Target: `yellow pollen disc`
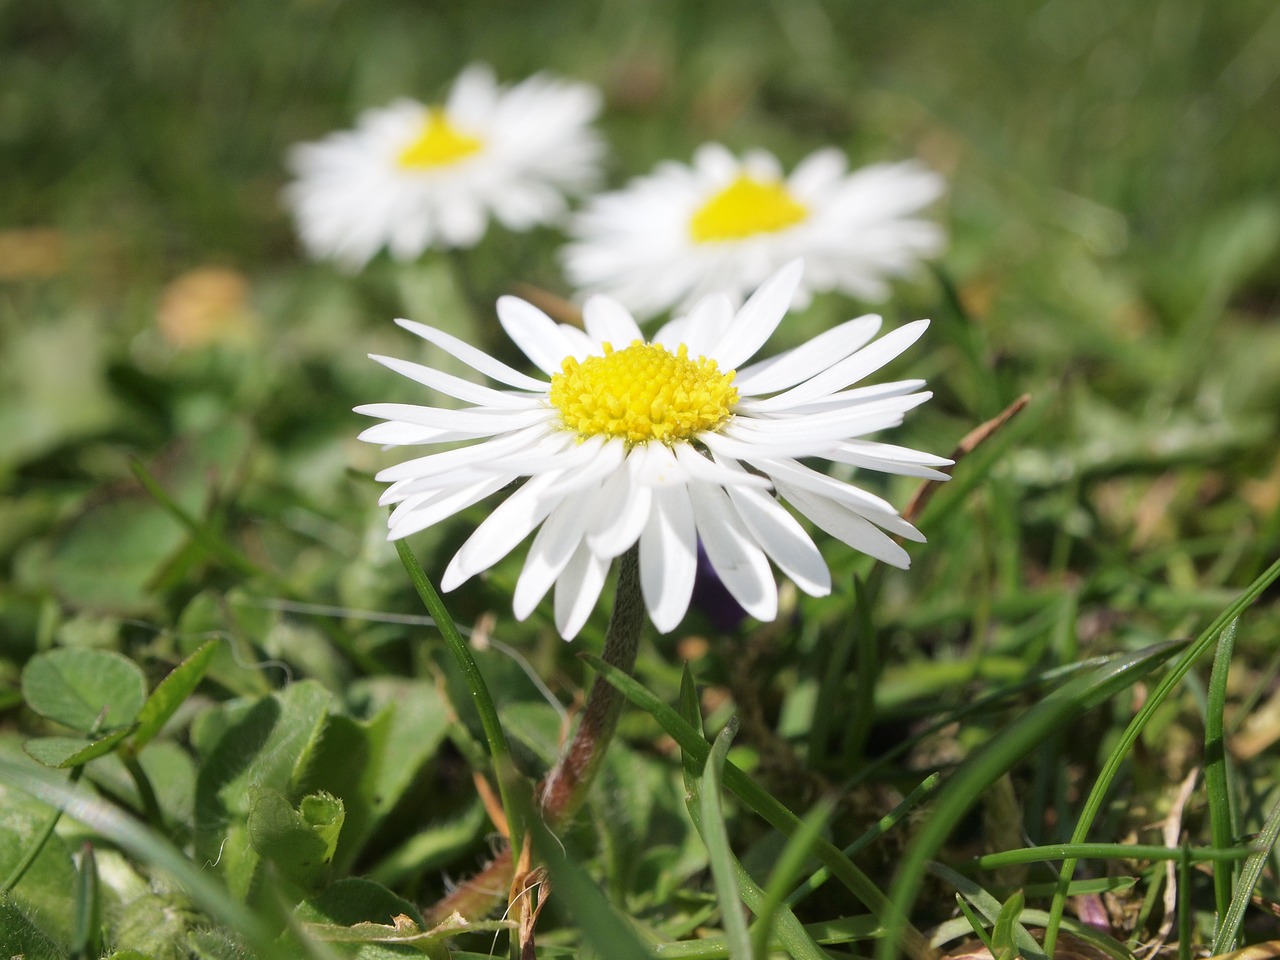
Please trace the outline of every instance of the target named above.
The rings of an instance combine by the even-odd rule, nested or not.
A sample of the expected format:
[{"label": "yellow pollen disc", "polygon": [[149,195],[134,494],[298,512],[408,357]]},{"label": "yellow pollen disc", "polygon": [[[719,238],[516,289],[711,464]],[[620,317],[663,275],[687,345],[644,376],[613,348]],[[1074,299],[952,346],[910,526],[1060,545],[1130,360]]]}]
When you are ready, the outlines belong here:
[{"label": "yellow pollen disc", "polygon": [[714,196],[694,213],[690,221],[690,232],[695,242],[704,243],[742,239],[753,235],[780,231],[808,218],[808,209],[790,195],[783,184],[776,181],[761,181],[741,174],[735,181]]},{"label": "yellow pollen disc", "polygon": [[451,124],[444,110],[434,106],[429,110],[421,135],[399,153],[398,163],[403,168],[420,170],[451,165],[483,148],[483,141],[460,130]]},{"label": "yellow pollen disc", "polygon": [[701,432],[717,428],[728,419],[739,396],[732,384],[735,371],[720,372],[715,361],[702,357],[691,361],[683,344],[674,355],[661,345],[635,341],[624,349],[615,351],[609,343],[604,344],[605,355],[589,357],[582,361],[567,356],[561,371],[551,377],[550,402],[560,411],[565,427],[579,434],[580,438],[599,434],[620,437],[633,445],[655,440],[669,444],[691,438]]}]

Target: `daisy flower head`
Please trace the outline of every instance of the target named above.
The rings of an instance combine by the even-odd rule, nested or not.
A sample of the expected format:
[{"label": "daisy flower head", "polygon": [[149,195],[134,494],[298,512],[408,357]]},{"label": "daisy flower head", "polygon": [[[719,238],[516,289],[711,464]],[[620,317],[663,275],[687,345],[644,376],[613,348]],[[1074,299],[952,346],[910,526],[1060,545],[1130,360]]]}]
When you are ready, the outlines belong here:
[{"label": "daisy flower head", "polygon": [[320,141],[294,146],[287,161],[296,179],[286,188],[285,199],[295,216],[303,245],[313,258],[334,260],[352,270],[362,267],[384,246],[396,260],[412,260],[429,248],[472,247],[483,237],[490,214],[510,230],[523,231],[561,217],[567,209],[565,193],[587,189],[595,182],[604,145],[590,125],[600,108],[600,95],[594,88],[537,74],[510,88],[499,86],[489,66],[471,65],[456,80],[442,104],[430,106],[405,98],[361,114],[356,129],[334,133]]},{"label": "daisy flower head", "polygon": [[845,155],[832,147],[810,154],[786,177],[776,157],[756,149],[739,158],[719,144],[706,144],[697,150],[691,167],[668,160],[619,191],[595,196],[571,221],[572,242],[563,249],[563,263],[570,282],[583,293],[608,293],[643,318],[673,308],[684,310],[710,291],[726,291],[739,300],[784,264],[801,256],[808,266],[795,305],[803,309],[813,292],[836,290],[871,302],[886,299],[889,289],[885,278],[907,274],[921,259],[941,252],[945,238],[939,225],[916,214],[943,193],[944,179],[915,162],[883,163],[848,172]]},{"label": "daisy flower head", "polygon": [[392,446],[466,443],[402,462],[377,474],[389,483],[381,503],[397,505],[389,517],[389,539],[399,538],[433,525],[519,482],[479,525],[448,564],[440,585],[447,592],[499,561],[536,530],[514,592],[514,613],[523,620],[555,585],[554,619],[561,636],[572,639],[595,605],[612,561],[638,543],[641,592],[651,620],[662,633],[676,628],[690,604],[699,542],[726,588],[752,617],[770,621],[777,614],[778,592],[769,561],[811,596],[830,592],[831,574],[811,537],[781,501],[831,535],[876,558],[906,568],[909,555],[890,535],[922,542],[923,537],[883,499],[800,462],[812,457],[884,472],[943,479],[944,458],[868,439],[866,435],[900,424],[906,411],[930,398],[920,379],[853,387],[908,348],[924,332],[928,321],[915,321],[874,340],[882,321],[875,315],[850,320],[785,353],[748,365],[776,328],[799,287],[803,266],[796,260],[769,278],[739,310],[725,294],[710,295],[647,341],[630,313],[610,297],[593,296],[584,303],[584,329],[557,323],[520,298],[502,297],[496,311],[506,332],[545,377],[529,376],[437,329],[402,319],[398,323],[499,385],[483,385],[416,363],[376,355],[372,359],[432,389],[471,405],[460,409],[385,402],[356,407],[356,412],[383,420],[361,433],[361,440]]}]

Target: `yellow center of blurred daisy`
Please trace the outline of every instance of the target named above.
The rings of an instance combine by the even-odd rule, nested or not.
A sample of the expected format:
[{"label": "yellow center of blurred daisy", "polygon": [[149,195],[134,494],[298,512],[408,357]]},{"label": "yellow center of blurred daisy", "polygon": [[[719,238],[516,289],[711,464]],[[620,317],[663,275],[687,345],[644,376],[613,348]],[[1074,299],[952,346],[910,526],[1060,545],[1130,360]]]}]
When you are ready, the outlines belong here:
[{"label": "yellow center of blurred daisy", "polygon": [[694,213],[690,221],[690,232],[695,242],[706,243],[742,239],[756,234],[777,232],[804,220],[808,215],[808,209],[792,197],[783,184],[776,181],[761,181],[741,174],[735,181],[715,195]]},{"label": "yellow center of blurred daisy", "polygon": [[456,128],[449,120],[443,109],[434,107],[429,110],[421,135],[399,153],[398,163],[403,168],[420,170],[451,165],[483,148],[483,141]]},{"label": "yellow center of blurred daisy", "polygon": [[715,429],[728,419],[739,396],[732,384],[735,371],[720,372],[715,361],[702,357],[691,361],[683,344],[674,355],[660,344],[646,344],[638,339],[624,349],[615,351],[609,342],[604,344],[604,356],[592,356],[581,361],[567,356],[561,371],[551,377],[550,400],[561,414],[565,427],[579,434],[580,438],[599,434],[620,437],[633,445],[655,440],[669,444],[691,438],[703,431]]}]

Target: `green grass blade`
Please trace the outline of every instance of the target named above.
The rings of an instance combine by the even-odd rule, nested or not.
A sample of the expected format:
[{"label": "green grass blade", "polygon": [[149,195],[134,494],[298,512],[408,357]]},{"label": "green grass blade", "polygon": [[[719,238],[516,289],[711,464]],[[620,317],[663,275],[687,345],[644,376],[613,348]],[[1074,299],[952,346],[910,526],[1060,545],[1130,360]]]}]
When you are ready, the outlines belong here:
[{"label": "green grass blade", "polygon": [[[903,820],[907,814],[932,793],[940,779],[940,774],[934,773],[927,777],[887,814],[840,852],[847,857],[852,858],[865,849]],[[788,896],[786,902],[792,906],[798,903],[825,884],[831,875],[825,867],[814,873]]]},{"label": "green grass blade", "polygon": [[813,845],[834,811],[834,803],[828,799],[817,804],[805,817],[801,828],[790,837],[776,863],[765,888],[763,902],[753,909],[757,917],[752,929],[753,956],[764,958],[767,954],[767,948],[772,939],[772,927],[779,910],[784,907],[787,890],[793,885],[803,869],[806,860],[811,854]]},{"label": "green grass blade", "polygon": [[[998,949],[1000,938],[1013,943],[1025,960],[1045,960],[1045,954],[1020,921],[1016,914],[1011,917],[1005,915],[1004,905],[976,882],[939,863],[931,862],[925,865],[928,871],[952,886],[990,922],[999,926],[1004,915],[1004,926],[992,931],[991,944]],[[994,948],[992,956],[999,956]],[[1020,903],[1017,913],[1021,913]]]},{"label": "green grass blade", "polygon": [[514,787],[515,769],[511,759],[510,749],[490,693],[476,661],[444,604],[408,545],[401,539],[395,541],[397,552],[416,590],[441,633],[465,679],[487,740],[503,807],[507,817],[513,853],[518,856],[523,825],[528,823],[528,805],[521,792]]},{"label": "green grass blade", "polygon": [[963,916],[969,923],[975,935],[994,956],[994,949],[990,935],[983,924],[981,919],[974,911],[972,907],[962,894],[956,893],[956,899],[957,905]]},{"label": "green grass blade", "polygon": [[972,859],[967,864],[984,870],[1037,862],[1071,859],[1104,859],[1161,861],[1186,859],[1190,862],[1229,863],[1247,858],[1255,852],[1255,847],[1186,847],[1174,848],[1155,845],[1097,843],[1063,844],[1046,845],[985,855]]},{"label": "green grass blade", "polygon": [[1269,814],[1262,830],[1257,838],[1254,850],[1243,865],[1229,906],[1220,923],[1214,943],[1213,955],[1220,955],[1229,951],[1229,944],[1237,943],[1245,911],[1250,904],[1252,892],[1257,884],[1280,834],[1280,794]]},{"label": "green grass blade", "polygon": [[102,909],[100,883],[92,844],[86,842],[83,847],[77,876],[71,949],[72,957],[89,959],[100,956]]},{"label": "green grass blade", "polygon": [[[1231,847],[1236,833],[1224,730],[1224,715],[1228,677],[1239,620],[1232,621],[1223,631],[1216,648],[1207,695],[1205,722],[1205,765],[1204,778],[1208,807],[1211,841],[1215,847]],[[1217,926],[1221,927],[1231,901],[1232,886],[1235,872],[1233,863],[1228,861],[1214,861],[1213,872]]]},{"label": "green grass blade", "polygon": [[[1215,641],[1225,627],[1240,616],[1280,575],[1280,559],[1271,564],[1232,604],[1215,619],[1177,661],[1165,677],[1150,694],[1113,748],[1089,793],[1071,837],[1071,842],[1078,843],[1085,839],[1101,808],[1106,795],[1125,758],[1146,725],[1186,674]],[[1045,938],[1046,952],[1052,952],[1065,907],[1066,898],[1064,890],[1074,871],[1075,861],[1069,860],[1063,863],[1059,876],[1059,889],[1052,902]]]},{"label": "green grass blade", "polygon": [[726,827],[721,806],[722,773],[727,753],[738,728],[737,718],[732,718],[718,736],[709,753],[701,779],[700,804],[701,833],[706,847],[713,880],[719,901],[727,940],[733,956],[749,960],[755,956],[744,914]]},{"label": "green grass blade", "polygon": [[[939,791],[933,810],[900,864],[890,893],[896,918],[908,915],[929,861],[933,859],[956,825],[990,784],[1031,753],[1034,748],[1062,727],[1072,717],[1134,683],[1160,664],[1173,652],[1174,645],[1164,644],[1126,657],[1116,658],[1107,666],[1092,673],[1079,676],[1050,694],[1003,730],[962,764]],[[893,953],[892,937],[878,948],[878,960],[891,960]]]},{"label": "green grass blade", "polygon": [[529,822],[529,831],[538,860],[546,865],[556,896],[571,914],[578,925],[584,940],[593,947],[598,955],[613,960],[652,960],[653,954],[633,928],[621,917],[593,879],[578,865],[568,858],[561,843],[537,817]]},{"label": "green grass blade", "polygon": [[1044,955],[1039,953],[1037,944],[1034,952],[1027,952],[1032,948],[1021,943],[1019,935],[1026,932],[1019,921],[1025,902],[1021,890],[1014,892],[999,910],[992,933],[991,942],[993,956],[1002,960],[1011,960],[1018,957],[1028,959]]},{"label": "green grass blade", "polygon": [[[582,654],[583,659],[623,693],[635,706],[649,713],[686,753],[703,764],[710,751],[706,740],[673,709],[632,678],[591,654]],[[885,925],[895,909],[888,897],[854,864],[829,841],[819,837],[814,846],[814,855]],[[791,837],[801,826],[801,819],[729,762],[724,769],[724,784],[751,808],[782,833]],[[924,938],[902,918],[894,927],[913,956],[922,956],[928,951]]]}]

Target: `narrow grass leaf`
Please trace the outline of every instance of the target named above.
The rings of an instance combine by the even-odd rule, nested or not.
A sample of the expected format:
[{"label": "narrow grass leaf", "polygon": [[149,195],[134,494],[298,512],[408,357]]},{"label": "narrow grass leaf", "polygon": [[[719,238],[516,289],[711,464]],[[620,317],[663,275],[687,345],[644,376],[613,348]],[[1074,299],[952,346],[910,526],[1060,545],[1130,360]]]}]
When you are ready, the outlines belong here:
[{"label": "narrow grass leaf", "polygon": [[[1237,832],[1232,800],[1227,751],[1225,746],[1224,717],[1228,678],[1239,621],[1235,619],[1223,630],[1216,649],[1207,694],[1205,719],[1204,778],[1210,825],[1210,834],[1213,845],[1224,848],[1232,846]],[[1230,904],[1235,865],[1228,861],[1214,861],[1213,874],[1217,925],[1220,930]],[[1227,949],[1236,947],[1232,942]]]},{"label": "narrow grass leaf", "polygon": [[[1002,729],[995,737],[961,764],[939,792],[932,811],[899,866],[890,894],[898,917],[908,915],[929,860],[933,858],[961,819],[990,784],[1030,754],[1032,750],[1078,713],[1105,700],[1134,683],[1158,666],[1176,649],[1176,645],[1164,644],[1128,656],[1113,658],[1107,666],[1075,678],[1058,689]],[[878,953],[880,960],[892,960],[892,937],[881,944]]]},{"label": "narrow grass leaf", "polygon": [[213,639],[200,646],[168,674],[152,691],[144,703],[138,716],[138,727],[132,736],[131,744],[134,750],[139,750],[154,738],[185,700],[195,690],[222,642],[220,639]]},{"label": "narrow grass leaf", "polygon": [[[801,930],[814,944],[835,945],[871,940],[883,934],[883,927],[867,914],[854,917],[839,918],[805,925]],[[667,960],[724,960],[731,957],[726,938],[722,935],[712,935],[693,940],[656,944],[653,948],[653,956]],[[786,949],[794,958],[799,956],[779,938],[770,944],[770,950]],[[817,947],[819,960],[830,960],[830,956]],[[461,960],[462,955],[454,954]]]},{"label": "narrow grass leaf", "polygon": [[102,912],[101,894],[95,856],[91,843],[84,843],[78,871],[74,905],[73,931],[71,945],[72,955],[79,957],[95,957],[100,955]]},{"label": "narrow grass leaf", "polygon": [[510,750],[488,687],[468,646],[461,636],[449,612],[405,541],[395,540],[397,552],[415,588],[446,642],[465,679],[487,740],[503,806],[508,822],[513,853],[518,856],[521,844],[522,825],[528,822],[528,807],[523,791],[514,788],[512,781],[515,776]]},{"label": "narrow grass leaf", "polygon": [[701,780],[700,812],[703,842],[706,846],[713,880],[721,908],[721,913],[732,955],[747,960],[755,957],[744,914],[721,804],[722,771],[727,753],[738,728],[737,718],[732,718],[718,736],[709,753]]},{"label": "narrow grass leaf", "polygon": [[[939,863],[931,862],[925,865],[928,871],[953,887],[990,922],[998,926],[1005,906],[977,882]],[[1028,960],[1045,960],[1046,955],[1020,921],[1021,907],[1019,902],[1017,913],[1005,919],[1003,930],[993,930],[991,940],[993,947],[993,957],[999,957],[998,950],[1002,937],[1006,944],[1012,944],[1020,955]]]},{"label": "narrow grass leaf", "polygon": [[794,884],[812,853],[813,846],[834,810],[834,802],[824,798],[805,816],[801,828],[792,835],[777,860],[765,888],[763,903],[753,908],[757,918],[752,930],[753,956],[763,958],[772,939],[771,931],[775,917],[786,902],[786,892]]},{"label": "narrow grass leaf", "polygon": [[991,943],[993,957],[997,960],[1013,960],[1017,957],[1030,957],[1036,954],[1026,954],[1017,941],[1018,932],[1026,932],[1019,921],[1024,905],[1024,896],[1020,890],[1014,893],[1001,907],[997,915],[992,933]]},{"label": "narrow grass leaf", "polygon": [[[1165,677],[1148,696],[1142,707],[1130,722],[1108,756],[1085,802],[1070,841],[1083,842],[1103,805],[1105,797],[1125,758],[1147,724],[1191,668],[1214,642],[1227,625],[1238,618],[1280,575],[1280,559],[1278,559],[1247,587],[1234,602],[1215,619],[1176,662]],[[1075,860],[1063,862],[1059,876],[1059,889],[1052,902],[1045,938],[1046,951],[1051,953],[1066,905],[1065,887],[1075,869]]]},{"label": "narrow grass leaf", "polygon": [[1228,952],[1227,946],[1238,941],[1244,914],[1251,901],[1251,895],[1260,878],[1280,834],[1280,793],[1256,841],[1254,851],[1243,865],[1228,908],[1221,921],[1214,941],[1213,954],[1218,955]]},{"label": "narrow grass leaf", "polygon": [[1149,860],[1153,861],[1184,860],[1191,862],[1231,862],[1245,859],[1254,852],[1254,847],[1231,846],[1223,848],[1215,847],[1188,847],[1176,848],[1154,845],[1095,843],[1068,844],[1064,843],[1039,846],[984,855],[972,859],[969,864],[984,870],[995,869],[1014,865],[1056,860],[1081,859]]},{"label": "narrow grass leaf", "polygon": [[968,921],[973,932],[993,956],[995,951],[991,937],[981,919],[974,911],[972,907],[964,896],[957,892],[955,898],[959,909],[964,918]]},{"label": "narrow grass leaf", "polygon": [[[633,678],[594,655],[584,653],[581,658],[623,693],[629,701],[652,716],[680,747],[696,761],[704,763],[710,751],[707,741],[673,709],[654,695]],[[819,837],[814,846],[814,854],[872,913],[880,923],[885,924],[895,909],[887,896],[847,857],[828,841]],[[757,813],[786,836],[792,836],[801,826],[801,820],[774,797],[756,784],[732,763],[725,763],[724,784]],[[893,928],[901,935],[903,944],[912,956],[920,957],[928,955],[927,941],[903,917]]]}]

